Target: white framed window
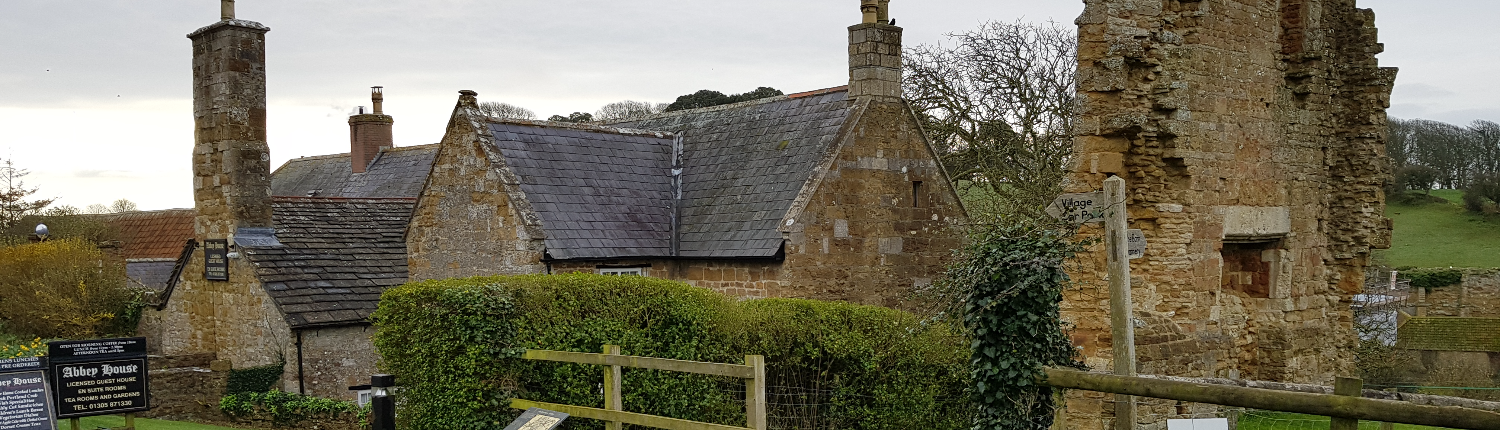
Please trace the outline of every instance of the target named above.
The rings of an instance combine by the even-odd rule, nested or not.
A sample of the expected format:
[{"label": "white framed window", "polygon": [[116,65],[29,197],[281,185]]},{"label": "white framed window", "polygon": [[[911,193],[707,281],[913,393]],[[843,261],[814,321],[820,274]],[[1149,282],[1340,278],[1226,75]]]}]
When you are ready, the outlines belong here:
[{"label": "white framed window", "polygon": [[370,402],[372,397],[371,390],[367,389],[357,391],[357,406],[362,407],[368,406]]},{"label": "white framed window", "polygon": [[602,275],[621,276],[626,275],[641,276],[645,276],[645,268],[641,267],[598,267],[598,273]]}]

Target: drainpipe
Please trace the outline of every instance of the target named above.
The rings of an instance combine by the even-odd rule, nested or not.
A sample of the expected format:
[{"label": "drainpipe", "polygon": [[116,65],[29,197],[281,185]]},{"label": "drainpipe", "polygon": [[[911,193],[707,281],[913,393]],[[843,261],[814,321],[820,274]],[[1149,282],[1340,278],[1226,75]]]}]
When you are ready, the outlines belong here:
[{"label": "drainpipe", "polygon": [[298,329],[296,333],[297,338],[296,342],[297,356],[297,374],[299,389],[299,394],[306,395],[305,386],[303,359],[303,343],[302,330]]}]

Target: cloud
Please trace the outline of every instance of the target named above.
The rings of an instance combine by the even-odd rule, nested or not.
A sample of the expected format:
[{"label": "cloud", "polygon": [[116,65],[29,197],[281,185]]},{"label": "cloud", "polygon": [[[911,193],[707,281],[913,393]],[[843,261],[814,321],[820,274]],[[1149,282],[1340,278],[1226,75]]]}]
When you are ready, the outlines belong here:
[{"label": "cloud", "polygon": [[1458,95],[1458,93],[1442,87],[1421,83],[1415,83],[1407,84],[1398,82],[1393,91],[1393,97],[1405,100],[1428,100],[1445,98]]}]

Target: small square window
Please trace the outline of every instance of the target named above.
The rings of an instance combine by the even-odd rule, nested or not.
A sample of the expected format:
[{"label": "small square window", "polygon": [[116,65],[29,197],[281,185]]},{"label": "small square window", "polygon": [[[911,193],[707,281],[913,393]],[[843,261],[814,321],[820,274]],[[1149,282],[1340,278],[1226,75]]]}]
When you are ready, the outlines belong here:
[{"label": "small square window", "polygon": [[1221,286],[1227,290],[1240,291],[1253,298],[1269,298],[1272,287],[1275,283],[1276,261],[1275,250],[1279,249],[1279,242],[1253,242],[1249,243],[1224,243],[1221,252],[1223,262],[1221,280]]},{"label": "small square window", "polygon": [[645,276],[644,269],[643,267],[631,267],[627,268],[613,267],[598,267],[598,273],[602,275],[619,276],[629,275],[636,276]]}]

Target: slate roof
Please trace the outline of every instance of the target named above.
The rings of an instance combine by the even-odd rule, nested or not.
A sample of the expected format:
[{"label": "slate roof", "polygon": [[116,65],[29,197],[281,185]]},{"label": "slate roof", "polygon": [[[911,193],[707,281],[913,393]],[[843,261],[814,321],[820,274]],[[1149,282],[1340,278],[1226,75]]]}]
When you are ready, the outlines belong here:
[{"label": "slate roof", "polygon": [[437,144],[389,148],[382,151],[364,173],[352,173],[349,153],[291,159],[272,174],[272,194],[276,196],[374,198],[415,198],[420,194],[437,152]]},{"label": "slate roof", "polygon": [[671,256],[672,182],[671,171],[672,140],[669,134],[632,132],[598,127],[577,127],[545,126],[544,122],[512,122],[489,123],[493,140],[512,172],[519,176],[521,189],[543,224],[548,256],[558,259],[599,258],[625,256]]},{"label": "slate roof", "polygon": [[128,260],[143,259],[175,259],[179,257],[187,240],[195,237],[193,228],[196,209],[168,209],[152,211],[135,211],[100,216],[104,221],[116,230],[118,239],[121,243],[121,255]]},{"label": "slate roof", "polygon": [[1500,352],[1500,318],[1446,317],[1412,317],[1399,327],[1397,346],[1403,349],[1433,351],[1457,351]]},{"label": "slate roof", "polygon": [[330,198],[274,197],[272,207],[276,236],[283,246],[264,248],[245,248],[245,254],[255,266],[257,276],[292,328],[339,326],[365,324],[369,315],[375,310],[380,295],[386,288],[406,283],[408,276],[404,234],[416,200],[408,198],[367,199],[363,198]]},{"label": "slate roof", "polygon": [[632,128],[676,132],[682,137],[684,146],[679,257],[773,257],[781,250],[782,238],[778,225],[823,156],[833,145],[852,108],[846,101],[847,88],[842,87],[726,106],[677,112],[614,125]]},{"label": "slate roof", "polygon": [[164,290],[171,279],[171,275],[175,265],[175,260],[165,260],[161,261],[154,260],[150,261],[130,261],[126,263],[126,276],[140,286],[160,291]]}]

